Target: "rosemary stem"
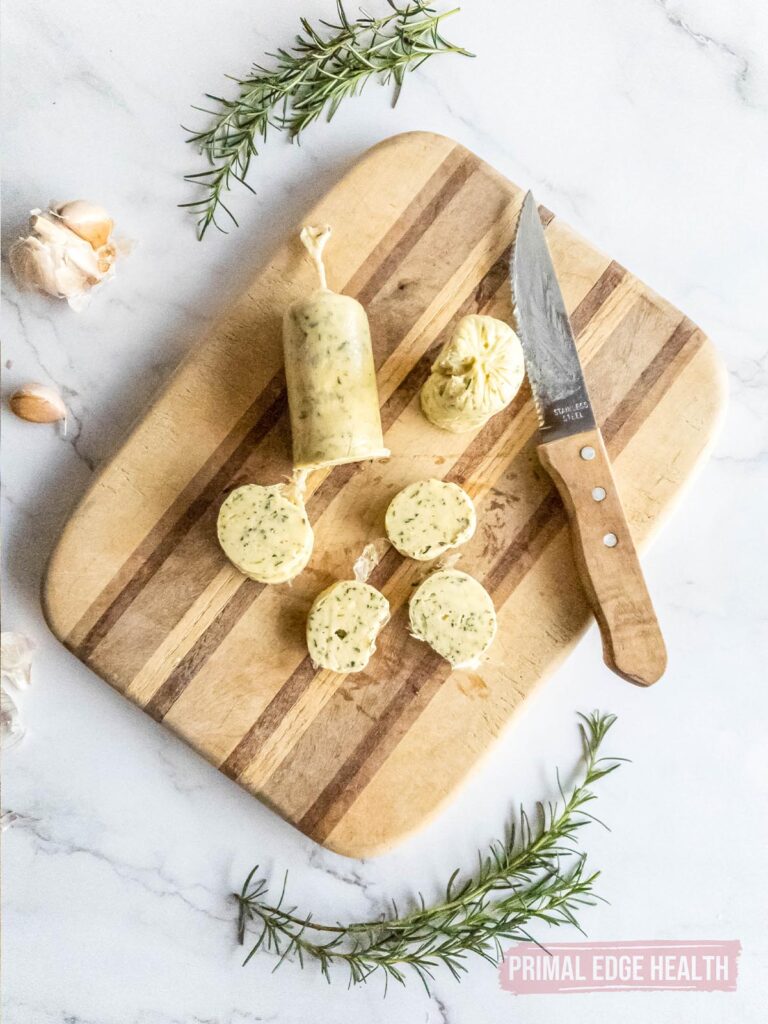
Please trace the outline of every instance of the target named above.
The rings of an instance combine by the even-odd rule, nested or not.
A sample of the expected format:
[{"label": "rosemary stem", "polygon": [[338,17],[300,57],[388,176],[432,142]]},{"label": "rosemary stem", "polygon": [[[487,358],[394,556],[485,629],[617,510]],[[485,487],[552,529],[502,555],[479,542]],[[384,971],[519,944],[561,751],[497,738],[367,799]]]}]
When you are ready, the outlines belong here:
[{"label": "rosemary stem", "polygon": [[[276,63],[273,71],[255,65],[250,76],[236,79],[241,94],[233,100],[208,97],[222,106],[207,129],[190,134],[189,141],[199,146],[212,168],[212,174],[187,175],[188,180],[206,189],[203,198],[185,204],[198,214],[198,233],[201,238],[211,224],[220,228],[215,216],[221,209],[236,223],[223,201],[233,179],[244,184],[252,156],[257,155],[257,139],[266,140],[269,130],[284,131],[293,139],[324,114],[330,121],[343,99],[359,94],[368,78],[394,83],[396,98],[407,72],[415,70],[428,58],[443,53],[473,56],[440,36],[440,23],[460,10],[456,7],[444,12],[435,12],[425,0],[387,0],[392,12],[375,20],[362,12],[358,20],[349,20],[341,0],[337,0],[338,24],[321,23],[321,29],[314,28],[305,18],[301,22],[302,30],[291,51],[282,49],[271,55]],[[326,28],[332,33],[323,39]]]},{"label": "rosemary stem", "polygon": [[[345,924],[327,924],[283,907],[285,883],[276,906],[261,899],[267,892],[266,880],[254,881],[255,867],[236,896],[239,904],[238,934],[242,941],[250,921],[262,929],[245,963],[261,948],[278,955],[277,967],[294,951],[301,965],[305,955],[317,962],[326,978],[333,963],[346,964],[352,984],[363,982],[374,972],[382,971],[386,980],[404,981],[403,968],[411,968],[427,987],[434,968],[442,963],[456,977],[466,970],[465,959],[470,952],[496,963],[502,954],[500,939],[535,941],[525,928],[531,920],[553,926],[568,924],[579,927],[575,912],[599,899],[592,890],[599,873],[585,874],[585,856],[574,846],[577,829],[595,819],[584,808],[594,797],[591,785],[617,768],[620,760],[598,757],[598,750],[615,718],[597,713],[582,717],[583,774],[566,797],[558,780],[562,803],[540,806],[540,822],[535,830],[522,810],[504,842],[492,844],[476,875],[467,879],[456,893],[451,890],[459,871],[453,873],[443,900],[398,916]],[[570,857],[569,868],[562,865]]]},{"label": "rosemary stem", "polygon": [[[435,908],[418,909],[396,921],[370,920],[343,926],[311,921],[311,929],[320,932],[343,934],[372,932],[384,928],[388,931],[407,930],[434,915]],[[472,900],[492,892],[499,880],[515,874],[526,862],[530,863],[547,843],[548,833],[543,832],[524,849],[503,865],[503,869],[472,888]],[[573,811],[576,802],[584,789],[583,784],[576,787],[565,804],[561,813],[551,822],[550,831],[556,831]],[[261,903],[260,910],[293,924],[305,924],[304,919],[276,907]],[[447,915],[466,905],[466,899],[460,895],[452,899],[439,903],[439,911]],[[594,767],[594,758],[590,757],[585,766],[585,778],[589,777]]]}]

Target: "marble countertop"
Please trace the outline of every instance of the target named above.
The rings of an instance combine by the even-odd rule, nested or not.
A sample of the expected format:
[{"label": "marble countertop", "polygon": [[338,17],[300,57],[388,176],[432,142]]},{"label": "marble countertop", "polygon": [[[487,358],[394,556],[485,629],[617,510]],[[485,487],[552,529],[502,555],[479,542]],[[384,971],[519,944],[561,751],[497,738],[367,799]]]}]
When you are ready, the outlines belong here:
[{"label": "marble countertop", "polygon": [[[31,379],[60,387],[72,412],[68,436],[19,422],[3,408],[4,628],[28,633],[37,643],[32,686],[18,697],[28,736],[3,757],[3,802],[15,817],[2,840],[4,1020],[9,1024],[240,1024],[262,1021],[402,1022],[607,1021],[762,1021],[768,946],[761,908],[768,904],[763,860],[768,838],[766,578],[768,350],[768,208],[764,181],[768,158],[768,15],[760,0],[583,0],[467,0],[450,33],[479,54],[476,61],[440,57],[408,81],[396,111],[374,87],[307,135],[301,148],[273,141],[252,168],[256,197],[241,190],[231,198],[242,228],[197,244],[191,221],[175,204],[190,197],[181,175],[199,166],[180,129],[203,92],[227,89],[223,72],[241,73],[264,52],[291,41],[298,17],[329,14],[330,0],[258,5],[241,1],[47,5],[31,0],[3,8],[4,171],[2,220],[4,254],[33,206],[80,196],[102,201],[137,247],[82,315],[40,297],[19,295],[6,273],[3,293],[4,395]],[[671,652],[665,681],[646,693],[621,683],[603,667],[595,631],[533,697],[478,772],[434,824],[386,856],[365,862],[348,861],[315,847],[102,683],[55,642],[42,620],[38,592],[46,558],[71,506],[199,333],[242,287],[286,231],[362,150],[390,134],[420,127],[449,135],[471,147],[680,307],[711,336],[729,367],[730,406],[713,454],[646,558],[647,572]],[[379,912],[388,896],[406,900],[415,887],[432,896],[455,865],[471,866],[476,848],[501,832],[510,807],[551,793],[553,764],[570,765],[578,753],[574,712],[597,707],[619,714],[610,747],[633,761],[604,784],[598,812],[613,832],[593,828],[585,841],[608,903],[583,913],[591,939],[740,939],[742,946],[738,992],[513,996],[500,990],[497,970],[477,961],[460,985],[441,972],[429,998],[415,983],[382,999],[379,985],[348,991],[342,978],[329,987],[316,971],[258,956],[243,970],[228,895],[256,861],[275,879],[288,867],[292,897],[338,919]],[[564,929],[536,937],[561,942],[579,935]]]}]

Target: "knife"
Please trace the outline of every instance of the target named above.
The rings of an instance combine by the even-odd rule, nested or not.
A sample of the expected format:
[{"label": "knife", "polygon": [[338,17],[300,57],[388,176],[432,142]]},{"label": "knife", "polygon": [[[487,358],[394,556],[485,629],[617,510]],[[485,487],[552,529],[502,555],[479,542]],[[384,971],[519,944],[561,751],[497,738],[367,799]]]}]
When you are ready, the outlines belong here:
[{"label": "knife", "polygon": [[528,375],[540,423],[538,457],[555,483],[568,515],[577,570],[600,629],[605,663],[618,675],[644,687],[658,681],[665,669],[668,656],[612,472],[607,451],[593,412],[571,326],[550,255],[535,200],[529,190],[522,206],[510,263],[512,297]]}]

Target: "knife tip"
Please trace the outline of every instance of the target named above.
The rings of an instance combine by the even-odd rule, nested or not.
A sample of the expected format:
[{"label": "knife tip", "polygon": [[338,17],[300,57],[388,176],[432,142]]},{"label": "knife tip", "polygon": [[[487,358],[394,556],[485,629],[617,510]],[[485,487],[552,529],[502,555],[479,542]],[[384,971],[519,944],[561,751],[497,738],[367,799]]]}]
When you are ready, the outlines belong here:
[{"label": "knife tip", "polygon": [[532,192],[529,188],[525,196],[521,210],[521,220],[532,218],[538,219],[538,205]]}]

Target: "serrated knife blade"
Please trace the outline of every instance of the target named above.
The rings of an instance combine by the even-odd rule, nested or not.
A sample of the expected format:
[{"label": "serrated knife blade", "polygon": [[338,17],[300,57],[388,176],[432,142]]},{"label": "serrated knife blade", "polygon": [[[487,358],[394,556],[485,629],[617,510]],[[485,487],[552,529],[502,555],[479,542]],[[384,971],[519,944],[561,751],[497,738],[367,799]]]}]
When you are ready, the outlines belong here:
[{"label": "serrated knife blade", "polygon": [[549,251],[535,200],[530,191],[526,195],[520,215],[510,269],[510,280],[518,331],[523,347],[527,372],[539,418],[542,439],[568,436],[594,426],[595,420],[580,362],[573,332]]},{"label": "serrated knife blade", "polygon": [[600,627],[605,664],[626,680],[646,686],[658,680],[666,668],[666,650],[612,472],[609,457],[592,408],[573,333],[534,197],[528,192],[522,207],[510,263],[510,280],[518,333],[522,343],[526,369],[538,414],[540,430],[538,456],[558,490],[569,519],[575,563],[582,586]]}]

